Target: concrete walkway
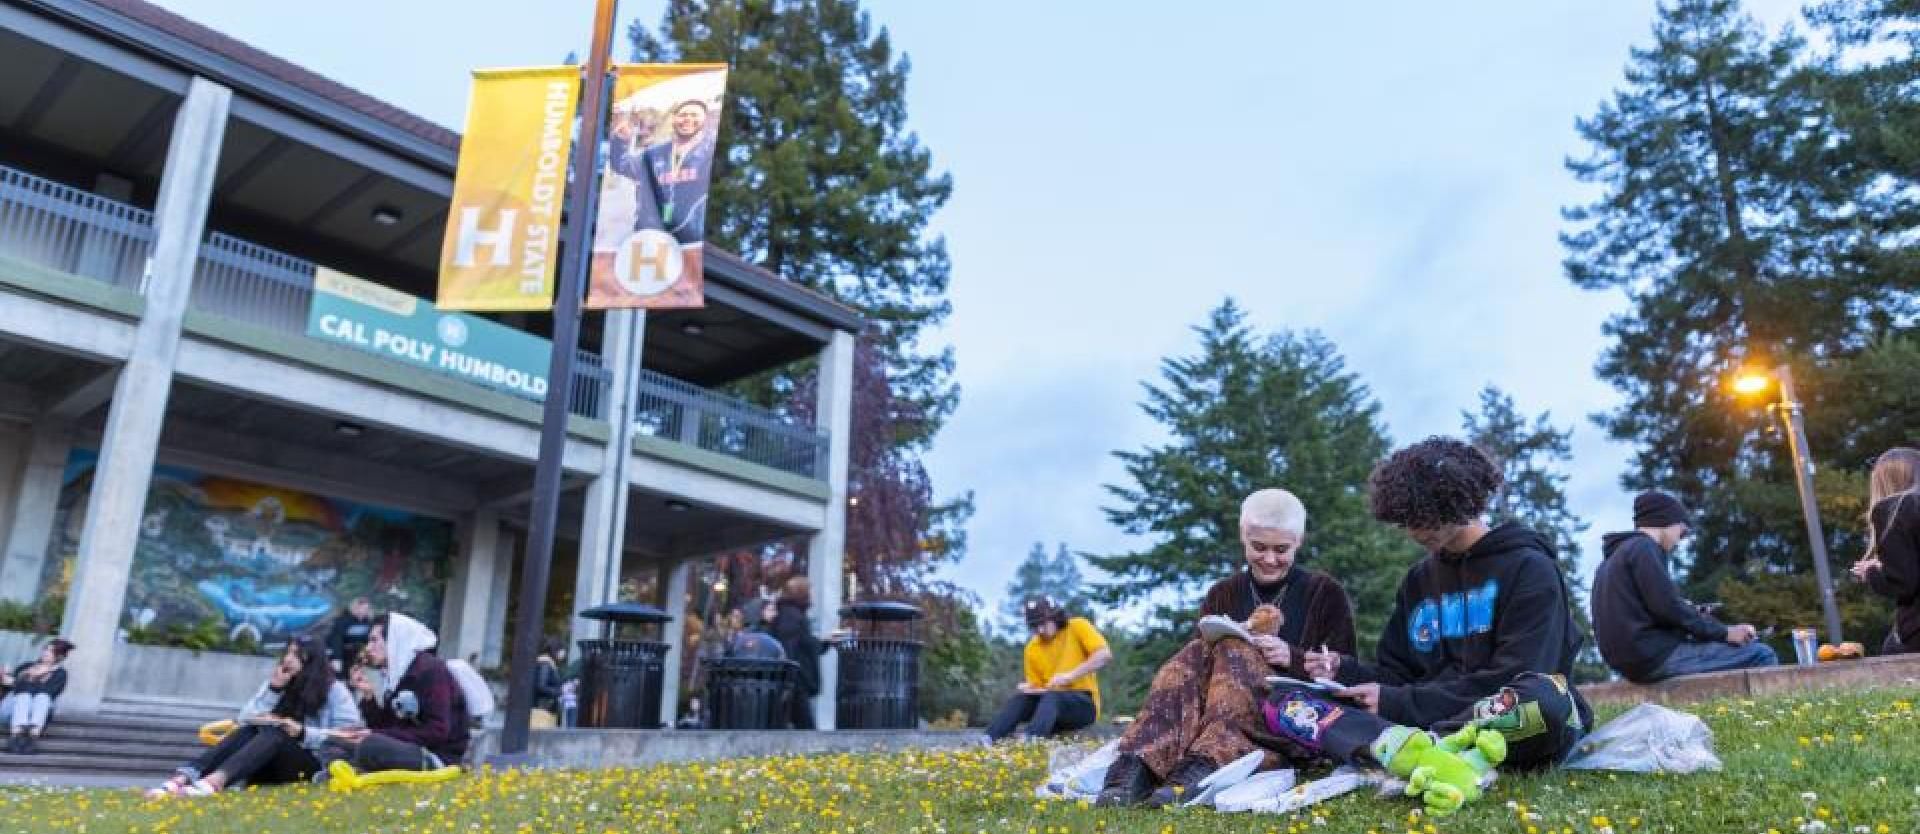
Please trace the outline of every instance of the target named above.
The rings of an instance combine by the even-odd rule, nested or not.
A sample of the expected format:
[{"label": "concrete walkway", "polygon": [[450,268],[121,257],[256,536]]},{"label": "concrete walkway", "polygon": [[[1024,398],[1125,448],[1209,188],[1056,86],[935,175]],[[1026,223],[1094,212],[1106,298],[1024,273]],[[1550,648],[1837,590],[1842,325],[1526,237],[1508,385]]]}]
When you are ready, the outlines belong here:
[{"label": "concrete walkway", "polygon": [[1846,661],[1833,661],[1806,667],[1787,665],[1769,668],[1685,676],[1647,685],[1635,684],[1623,681],[1581,686],[1580,690],[1592,704],[1634,705],[1639,703],[1686,704],[1715,698],[1764,696],[1833,688],[1909,687],[1920,688],[1920,655],[1897,655]]}]

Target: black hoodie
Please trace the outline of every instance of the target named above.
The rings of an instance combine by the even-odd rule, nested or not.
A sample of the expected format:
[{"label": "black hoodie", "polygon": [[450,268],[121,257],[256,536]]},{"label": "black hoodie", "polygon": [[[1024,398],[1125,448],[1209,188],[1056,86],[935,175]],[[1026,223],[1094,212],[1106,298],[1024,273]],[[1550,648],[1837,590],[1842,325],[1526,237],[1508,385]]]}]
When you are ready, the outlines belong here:
[{"label": "black hoodie", "polygon": [[1603,538],[1603,561],[1596,571],[1591,600],[1592,614],[1599,649],[1606,664],[1632,682],[1647,682],[1678,645],[1690,639],[1701,642],[1724,642],[1728,628],[1696,609],[1682,597],[1666,570],[1666,552],[1647,534],[1638,531],[1609,534]]},{"label": "black hoodie", "polygon": [[1401,585],[1394,609],[1379,641],[1376,665],[1341,662],[1338,678],[1342,684],[1380,682],[1379,715],[1396,723],[1425,728],[1462,714],[1478,700],[1492,695],[1525,672],[1560,674],[1570,680],[1574,660],[1583,639],[1572,618],[1567,591],[1550,542],[1526,526],[1510,521],[1488,532],[1466,554],[1431,554],[1412,567]]}]

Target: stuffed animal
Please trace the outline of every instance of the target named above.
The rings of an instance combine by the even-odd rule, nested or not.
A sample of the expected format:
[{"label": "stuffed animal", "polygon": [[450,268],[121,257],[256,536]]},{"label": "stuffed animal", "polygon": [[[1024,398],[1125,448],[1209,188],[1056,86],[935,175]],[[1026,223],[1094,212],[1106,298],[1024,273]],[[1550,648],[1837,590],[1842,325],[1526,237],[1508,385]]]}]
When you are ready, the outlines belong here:
[{"label": "stuffed animal", "polygon": [[1247,622],[1247,630],[1252,633],[1270,636],[1277,636],[1279,630],[1284,623],[1285,618],[1283,613],[1278,607],[1268,604],[1262,604],[1254,609]]},{"label": "stuffed animal", "polygon": [[1466,803],[1480,797],[1482,779],[1506,757],[1506,739],[1495,731],[1481,729],[1471,724],[1438,741],[1432,734],[1405,727],[1391,727],[1372,745],[1375,758],[1384,762],[1389,772],[1407,780],[1406,794],[1421,798],[1430,813],[1440,817],[1454,812]]}]

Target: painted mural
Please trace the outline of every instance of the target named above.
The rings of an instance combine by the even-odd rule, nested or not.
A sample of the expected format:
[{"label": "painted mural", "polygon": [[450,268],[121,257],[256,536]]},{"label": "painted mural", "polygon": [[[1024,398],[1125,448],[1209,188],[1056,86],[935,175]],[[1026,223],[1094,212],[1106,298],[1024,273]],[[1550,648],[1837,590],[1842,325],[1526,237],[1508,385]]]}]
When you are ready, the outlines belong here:
[{"label": "painted mural", "polygon": [[[401,611],[432,626],[438,625],[454,539],[451,522],[168,466],[156,467],[130,577],[123,627],[146,629],[220,621],[229,641],[276,649],[294,635],[325,626],[353,597],[368,596],[377,611]],[[75,449],[67,464],[56,533],[42,588],[53,589],[71,575],[70,563],[77,553],[97,452]]]}]

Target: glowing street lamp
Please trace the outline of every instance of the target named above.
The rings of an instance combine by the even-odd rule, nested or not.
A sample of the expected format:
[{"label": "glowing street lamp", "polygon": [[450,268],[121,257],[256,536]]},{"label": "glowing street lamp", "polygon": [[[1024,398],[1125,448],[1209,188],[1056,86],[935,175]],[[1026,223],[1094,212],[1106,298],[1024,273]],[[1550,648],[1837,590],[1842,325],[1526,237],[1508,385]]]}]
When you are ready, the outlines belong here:
[{"label": "glowing street lamp", "polygon": [[1839,645],[1842,641],[1841,623],[1834,596],[1826,546],[1813,486],[1814,465],[1808,451],[1803,418],[1803,408],[1795,393],[1791,369],[1784,364],[1770,370],[1745,369],[1732,380],[1730,386],[1735,393],[1745,396],[1759,395],[1778,385],[1780,401],[1768,404],[1769,412],[1778,416],[1784,424],[1817,579],[1829,643]]}]

